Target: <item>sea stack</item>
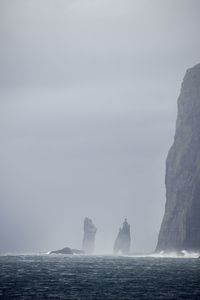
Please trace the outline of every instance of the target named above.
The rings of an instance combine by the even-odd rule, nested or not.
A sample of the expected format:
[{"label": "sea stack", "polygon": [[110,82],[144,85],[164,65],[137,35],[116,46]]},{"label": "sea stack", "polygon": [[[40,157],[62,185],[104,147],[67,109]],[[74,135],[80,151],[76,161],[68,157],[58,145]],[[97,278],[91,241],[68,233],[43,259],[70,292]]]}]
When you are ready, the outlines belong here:
[{"label": "sea stack", "polygon": [[129,254],[130,252],[131,239],[130,234],[130,226],[126,218],[123,223],[123,224],[122,228],[120,228],[116,239],[114,244],[114,248],[113,249],[115,254],[121,253],[122,254]]},{"label": "sea stack", "polygon": [[180,95],[178,99],[178,112],[176,124],[176,130],[173,144],[169,151],[166,162],[166,175],[165,179],[166,189],[166,199],[165,212],[160,231],[156,251],[178,251],[182,250],[193,251],[200,251],[200,63],[192,68],[187,70],[182,85]]},{"label": "sea stack", "polygon": [[95,237],[97,230],[97,229],[93,223],[92,220],[86,217],[84,220],[84,229],[83,246],[83,251],[87,254],[92,254],[94,253],[95,245]]}]

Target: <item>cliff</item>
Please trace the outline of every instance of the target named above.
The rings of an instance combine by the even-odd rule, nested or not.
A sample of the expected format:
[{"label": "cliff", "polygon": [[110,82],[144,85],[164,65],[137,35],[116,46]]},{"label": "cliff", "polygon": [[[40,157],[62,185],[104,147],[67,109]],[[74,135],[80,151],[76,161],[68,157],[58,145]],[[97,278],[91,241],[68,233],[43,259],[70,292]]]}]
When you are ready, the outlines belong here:
[{"label": "cliff", "polygon": [[164,217],[161,226],[156,250],[173,251],[185,250],[192,251],[200,250],[200,63],[187,71],[182,84],[180,95],[178,99],[178,112],[176,124],[176,130],[173,144],[169,151],[166,162],[166,175],[165,179],[166,189],[166,201]]}]

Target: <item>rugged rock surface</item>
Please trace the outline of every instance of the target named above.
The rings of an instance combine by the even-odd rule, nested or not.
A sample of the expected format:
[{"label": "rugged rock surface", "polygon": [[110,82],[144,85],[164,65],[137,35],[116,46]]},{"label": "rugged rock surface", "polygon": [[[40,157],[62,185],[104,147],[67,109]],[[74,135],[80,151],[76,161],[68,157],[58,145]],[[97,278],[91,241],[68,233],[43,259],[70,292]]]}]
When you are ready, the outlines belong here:
[{"label": "rugged rock surface", "polygon": [[50,252],[50,254],[73,254],[72,250],[70,249],[72,248],[66,247],[65,248],[53,251]]},{"label": "rugged rock surface", "polygon": [[65,247],[65,248],[49,252],[51,253],[49,254],[63,254],[68,255],[72,254],[70,255],[75,254],[84,254],[84,251],[77,249],[72,249],[68,247]]},{"label": "rugged rock surface", "polygon": [[83,245],[82,247],[84,252],[87,254],[92,254],[94,253],[95,245],[95,237],[97,230],[97,229],[93,223],[92,220],[86,217],[84,220],[84,230]]},{"label": "rugged rock surface", "polygon": [[78,249],[72,249],[73,254],[78,254],[76,255],[80,254],[84,254],[86,253],[82,250]]},{"label": "rugged rock surface", "polygon": [[165,180],[166,188],[166,201],[165,212],[159,235],[157,247],[157,251],[163,250],[166,251],[178,251],[184,249],[190,251],[200,250],[200,63],[187,71],[182,84],[181,91],[178,101],[178,113],[176,125],[176,131],[173,145],[169,151],[166,163],[166,176]]},{"label": "rugged rock surface", "polygon": [[130,226],[127,221],[127,219],[124,220],[122,228],[119,229],[119,232],[116,239],[114,244],[114,248],[113,249],[115,254],[120,253],[125,254],[129,254],[130,252],[131,239],[130,234]]}]

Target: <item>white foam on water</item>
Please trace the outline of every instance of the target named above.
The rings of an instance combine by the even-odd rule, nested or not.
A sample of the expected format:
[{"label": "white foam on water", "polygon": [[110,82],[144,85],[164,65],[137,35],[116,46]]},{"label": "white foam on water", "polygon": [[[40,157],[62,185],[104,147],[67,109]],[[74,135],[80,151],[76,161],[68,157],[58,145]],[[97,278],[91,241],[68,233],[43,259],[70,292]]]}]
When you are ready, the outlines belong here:
[{"label": "white foam on water", "polygon": [[[100,257],[119,257],[146,258],[192,258],[199,258],[200,260],[200,252],[189,252],[185,250],[182,250],[178,252],[169,252],[161,251],[158,253],[141,253],[134,254],[134,253],[127,255],[123,255],[105,254],[100,253],[102,254],[97,253],[93,255],[72,255],[75,256],[79,256],[86,257],[90,256],[95,257],[95,256]],[[49,256],[49,255],[51,251],[49,251],[47,252],[27,253],[0,253],[1,258],[3,256]],[[57,253],[56,256],[58,255]]]},{"label": "white foam on water", "polygon": [[139,255],[141,254],[133,255],[129,255],[129,257],[137,257],[146,258],[150,257],[155,258],[200,258],[200,253],[196,252],[189,252],[185,250],[181,250],[180,252],[170,252],[160,251],[159,253],[145,254]]}]

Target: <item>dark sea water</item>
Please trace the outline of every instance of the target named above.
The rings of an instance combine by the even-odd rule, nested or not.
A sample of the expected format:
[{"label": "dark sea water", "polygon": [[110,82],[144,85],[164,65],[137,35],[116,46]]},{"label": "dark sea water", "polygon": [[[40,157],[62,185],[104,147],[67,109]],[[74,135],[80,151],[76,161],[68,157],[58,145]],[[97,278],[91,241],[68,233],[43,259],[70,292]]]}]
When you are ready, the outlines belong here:
[{"label": "dark sea water", "polygon": [[123,257],[101,256],[75,256],[23,255],[13,256],[0,256],[0,299],[103,299],[136,299],[140,300],[161,299],[177,299],[196,300],[200,299],[200,259],[184,258]]}]

